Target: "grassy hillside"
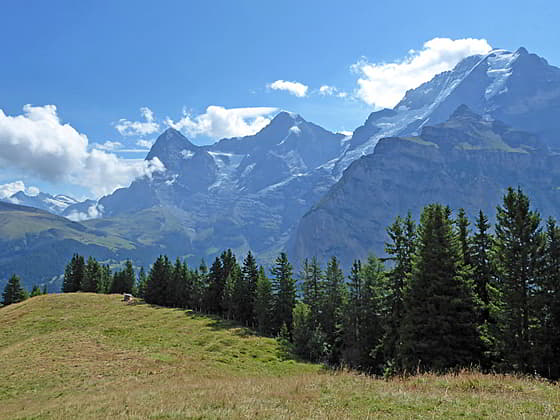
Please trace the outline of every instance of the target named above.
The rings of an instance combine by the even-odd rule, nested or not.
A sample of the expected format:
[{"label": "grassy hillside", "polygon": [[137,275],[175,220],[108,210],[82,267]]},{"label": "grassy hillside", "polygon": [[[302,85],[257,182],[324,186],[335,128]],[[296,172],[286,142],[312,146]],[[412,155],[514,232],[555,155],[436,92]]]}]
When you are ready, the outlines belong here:
[{"label": "grassy hillside", "polygon": [[122,302],[119,295],[72,294],[41,296],[0,310],[0,419],[86,418],[127,419],[236,418],[396,418],[560,418],[560,390],[558,386],[535,380],[467,373],[456,376],[423,376],[385,381],[346,372],[333,374],[316,365],[301,363],[286,357],[274,340],[255,336],[246,330],[224,322],[183,311]]}]

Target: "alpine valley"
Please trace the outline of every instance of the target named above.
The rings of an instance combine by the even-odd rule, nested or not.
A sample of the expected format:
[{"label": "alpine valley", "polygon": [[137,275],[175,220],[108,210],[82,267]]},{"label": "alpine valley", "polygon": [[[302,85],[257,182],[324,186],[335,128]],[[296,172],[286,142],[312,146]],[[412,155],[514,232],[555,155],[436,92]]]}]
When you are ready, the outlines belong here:
[{"label": "alpine valley", "polygon": [[[171,127],[160,135],[145,159],[159,158],[167,170],[139,180],[97,201],[78,202],[69,197],[41,195],[32,198],[20,192],[0,204],[0,288],[12,272],[20,273],[26,285],[49,282],[56,291],[65,265],[75,251],[117,265],[130,257],[136,266],[148,265],[160,254],[183,257],[196,266],[202,258],[209,260],[228,247],[241,256],[251,249],[263,265],[269,263],[284,249],[295,263],[313,255],[324,261],[333,254],[339,257],[347,268],[353,258],[364,258],[370,253],[383,254],[386,227],[396,215],[405,215],[409,210],[416,219],[424,205],[438,200],[454,209],[463,207],[471,218],[481,209],[492,216],[505,188],[518,185],[528,192],[540,214],[560,217],[560,72],[544,59],[521,48],[514,52],[495,50],[484,56],[471,56],[461,61],[455,68],[408,92],[394,108],[376,111],[350,136],[330,132],[293,113],[281,112],[266,127],[253,136],[221,140],[210,146],[197,146]],[[26,259],[43,255],[33,267],[25,266]]]}]

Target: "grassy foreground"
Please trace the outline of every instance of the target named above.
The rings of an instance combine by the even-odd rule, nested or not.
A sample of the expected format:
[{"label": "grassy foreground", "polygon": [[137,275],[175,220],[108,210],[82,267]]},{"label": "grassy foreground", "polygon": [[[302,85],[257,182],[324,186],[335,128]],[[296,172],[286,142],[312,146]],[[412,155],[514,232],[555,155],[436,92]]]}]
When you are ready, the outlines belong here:
[{"label": "grassy foreground", "polygon": [[120,419],[247,418],[314,418],[318,419],[417,418],[560,418],[560,387],[536,380],[471,373],[442,376],[425,375],[411,378],[385,381],[347,372],[331,373],[317,365],[302,363],[286,358],[274,340],[255,336],[246,330],[213,318],[198,316],[186,311],[152,307],[145,304],[125,304],[117,295],[69,294],[37,297],[19,304],[0,309],[0,419],[87,418]]}]

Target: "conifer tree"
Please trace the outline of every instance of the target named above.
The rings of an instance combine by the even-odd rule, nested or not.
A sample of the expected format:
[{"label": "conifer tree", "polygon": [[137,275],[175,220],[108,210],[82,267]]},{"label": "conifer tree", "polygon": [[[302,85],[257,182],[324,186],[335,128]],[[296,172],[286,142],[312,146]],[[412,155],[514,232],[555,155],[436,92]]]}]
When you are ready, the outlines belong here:
[{"label": "conifer tree", "polygon": [[522,372],[530,372],[532,368],[532,345],[533,341],[532,332],[536,306],[535,295],[537,283],[538,268],[541,263],[541,249],[542,241],[540,223],[540,215],[530,209],[530,200],[519,187],[516,191],[510,187],[503,199],[503,205],[497,207],[496,242],[496,251],[499,286],[503,299],[503,310],[500,316],[504,355],[507,368]]},{"label": "conifer tree", "polygon": [[321,307],[324,297],[324,281],[321,267],[316,257],[313,257],[310,263],[308,259],[304,260],[300,276],[303,290],[303,302],[308,306],[310,314],[310,321],[313,329],[318,328],[320,323],[320,315]]},{"label": "conifer tree", "polygon": [[223,268],[222,261],[217,256],[209,270],[207,278],[208,278],[208,286],[206,290],[205,301],[205,310],[210,313],[221,314],[223,313],[223,306],[224,292],[226,279]]},{"label": "conifer tree", "polygon": [[4,289],[2,297],[3,297],[3,305],[6,306],[11,304],[18,303],[26,299],[26,295],[25,290],[21,287],[20,280],[21,279],[15,274],[10,277]]},{"label": "conifer tree", "polygon": [[65,269],[62,291],[66,293],[69,292],[75,292],[80,291],[84,275],[84,271],[85,267],[84,257],[77,254],[74,254],[71,260]]},{"label": "conifer tree", "polygon": [[137,293],[138,297],[144,299],[145,297],[145,292],[147,284],[147,276],[145,272],[144,267],[141,267],[139,273],[138,278]]},{"label": "conifer tree", "polygon": [[292,265],[290,264],[286,253],[282,252],[276,260],[276,265],[270,270],[273,276],[273,290],[275,294],[275,303],[274,307],[275,323],[275,331],[279,331],[282,325],[286,325],[287,329],[291,331],[292,323],[292,317],[293,309],[296,303],[296,292],[295,281],[292,275]]},{"label": "conifer tree", "polygon": [[84,275],[81,287],[82,292],[88,292],[93,293],[97,292],[98,287],[98,283],[101,279],[102,274],[100,265],[95,258],[90,256],[88,259],[84,269]]},{"label": "conifer tree", "polygon": [[347,297],[347,291],[343,273],[337,258],[333,256],[328,263],[325,278],[325,289],[321,313],[321,324],[326,337],[326,341],[329,347],[329,358],[331,363],[336,363],[340,357],[340,353],[342,342],[343,310],[345,306]]},{"label": "conifer tree", "polygon": [[404,311],[404,297],[407,284],[412,272],[412,263],[416,245],[416,225],[409,211],[406,219],[397,216],[394,223],[386,229],[390,240],[385,245],[385,251],[390,257],[385,259],[392,262],[393,266],[387,274],[384,285],[383,298],[384,327],[385,331],[383,339],[383,353],[385,360],[395,369],[399,369],[396,365],[398,349],[401,340],[400,336],[401,324]]},{"label": "conifer tree", "polygon": [[471,249],[469,237],[469,227],[470,223],[463,208],[460,208],[458,212],[456,222],[459,240],[461,251],[462,262],[463,266],[471,266]]},{"label": "conifer tree", "polygon": [[101,276],[97,286],[97,293],[102,293],[106,294],[110,292],[112,284],[113,278],[111,270],[108,264],[106,264],[101,266]]},{"label": "conifer tree", "polygon": [[259,276],[257,281],[257,285],[255,307],[255,316],[258,331],[262,334],[271,334],[273,329],[273,313],[274,299],[272,285],[271,281],[266,275],[264,268],[260,267],[259,272]]},{"label": "conifer tree", "polygon": [[551,216],[547,221],[545,239],[544,259],[539,278],[538,310],[539,324],[537,342],[538,348],[536,352],[537,368],[540,374],[556,381],[560,376],[560,362],[558,358],[560,351],[560,228]]},{"label": "conifer tree", "polygon": [[255,308],[257,284],[259,273],[255,258],[251,252],[249,251],[243,263],[243,268],[242,270],[244,283],[246,287],[246,295],[243,301],[241,316],[242,321],[251,326],[255,325],[255,320],[254,316]]},{"label": "conifer tree", "polygon": [[39,286],[37,285],[33,285],[32,290],[30,296],[30,297],[34,297],[39,296],[43,294]]},{"label": "conifer tree", "polygon": [[[124,270],[115,273],[113,279],[110,290],[110,293],[115,293],[119,294],[126,293],[132,293],[136,279],[136,277],[132,263],[129,259],[125,262],[125,266]],[[166,304],[166,302],[160,302],[157,304]]]},{"label": "conifer tree", "polygon": [[442,372],[454,368],[465,367],[478,363],[480,348],[480,341],[477,329],[475,306],[472,290],[467,280],[462,277],[460,244],[454,231],[449,208],[445,208],[439,204],[433,204],[424,208],[418,231],[418,247],[414,260],[412,276],[405,299],[405,311],[401,326],[401,343],[399,347],[399,362],[406,371],[413,372],[417,370]]},{"label": "conifer tree", "polygon": [[160,255],[151,268],[146,285],[145,296],[145,301],[148,303],[160,305],[164,305],[167,299],[167,292],[170,278],[173,272],[173,268],[171,263],[166,255]]}]

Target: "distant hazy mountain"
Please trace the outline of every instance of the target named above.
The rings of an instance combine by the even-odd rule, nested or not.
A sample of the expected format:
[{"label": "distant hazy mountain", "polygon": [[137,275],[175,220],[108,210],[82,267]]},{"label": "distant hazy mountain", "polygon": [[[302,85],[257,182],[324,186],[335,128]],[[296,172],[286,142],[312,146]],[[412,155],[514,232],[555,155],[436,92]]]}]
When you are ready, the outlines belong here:
[{"label": "distant hazy mountain", "polygon": [[338,183],[332,187],[317,205],[302,218],[292,244],[292,254],[295,259],[316,255],[324,259],[331,255],[339,256],[348,268],[353,258],[365,258],[371,251],[381,256],[387,238],[385,230],[397,215],[405,216],[408,211],[417,219],[423,206],[436,201],[450,206],[455,210],[464,207],[473,222],[480,208],[492,218],[507,187],[521,186],[543,216],[560,216],[560,155],[549,151],[545,143],[535,134],[514,129],[501,122],[485,119],[464,105],[459,107],[447,122],[422,128],[419,136],[387,137],[379,141],[374,153],[363,157],[352,163]]}]

